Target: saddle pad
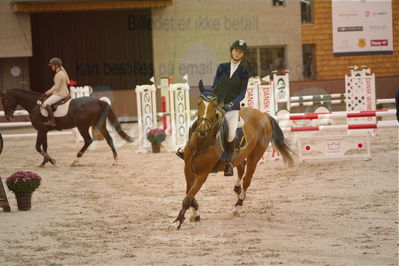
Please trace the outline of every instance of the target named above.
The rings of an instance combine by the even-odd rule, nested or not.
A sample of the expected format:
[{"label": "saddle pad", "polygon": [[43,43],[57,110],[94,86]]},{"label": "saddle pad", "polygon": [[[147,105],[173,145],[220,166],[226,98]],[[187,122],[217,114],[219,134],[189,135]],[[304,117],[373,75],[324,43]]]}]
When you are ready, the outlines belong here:
[{"label": "saddle pad", "polygon": [[[235,151],[239,151],[245,149],[247,145],[247,143],[244,129],[242,128],[244,127],[239,127],[241,128],[237,128],[236,133],[236,137],[234,141],[234,149]],[[220,146],[222,151],[224,152],[224,144],[223,146],[224,140],[224,134],[221,134],[221,131],[218,132],[217,141]]]},{"label": "saddle pad", "polygon": [[[72,99],[69,99],[68,101],[61,105],[58,105],[56,111],[54,113],[54,117],[63,117],[67,115],[70,103]],[[40,106],[40,110],[42,115],[45,117],[49,116],[47,111],[44,107]]]}]

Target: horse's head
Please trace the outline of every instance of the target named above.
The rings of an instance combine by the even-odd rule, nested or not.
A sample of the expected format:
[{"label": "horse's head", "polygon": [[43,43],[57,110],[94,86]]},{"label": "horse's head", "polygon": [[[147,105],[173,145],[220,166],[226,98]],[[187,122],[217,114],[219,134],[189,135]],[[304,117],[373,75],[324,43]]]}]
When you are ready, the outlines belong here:
[{"label": "horse's head", "polygon": [[217,97],[213,94],[205,90],[203,86],[202,81],[200,81],[199,88],[201,93],[199,98],[197,102],[198,116],[197,124],[196,129],[201,136],[207,136],[211,129],[213,124],[220,119],[222,115],[218,106],[217,101]]},{"label": "horse's head", "polygon": [[6,120],[11,121],[13,118],[14,111],[16,110],[17,104],[15,98],[10,95],[10,91],[9,90],[5,90],[0,94],[2,104],[4,109],[4,112]]}]

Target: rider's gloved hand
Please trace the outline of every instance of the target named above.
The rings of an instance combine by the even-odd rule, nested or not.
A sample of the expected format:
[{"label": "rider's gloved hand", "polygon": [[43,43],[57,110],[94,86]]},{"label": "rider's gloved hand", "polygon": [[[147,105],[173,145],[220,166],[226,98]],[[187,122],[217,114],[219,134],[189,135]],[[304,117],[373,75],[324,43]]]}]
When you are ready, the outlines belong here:
[{"label": "rider's gloved hand", "polygon": [[233,103],[231,102],[226,104],[223,106],[223,108],[226,112],[231,111],[233,107]]}]

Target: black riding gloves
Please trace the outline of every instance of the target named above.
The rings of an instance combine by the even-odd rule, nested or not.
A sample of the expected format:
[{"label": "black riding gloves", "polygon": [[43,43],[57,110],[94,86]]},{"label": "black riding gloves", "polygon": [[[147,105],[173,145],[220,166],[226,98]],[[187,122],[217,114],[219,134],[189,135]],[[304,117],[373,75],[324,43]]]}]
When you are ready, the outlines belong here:
[{"label": "black riding gloves", "polygon": [[226,112],[231,111],[233,107],[233,103],[231,102],[226,104],[223,106],[223,108]]}]

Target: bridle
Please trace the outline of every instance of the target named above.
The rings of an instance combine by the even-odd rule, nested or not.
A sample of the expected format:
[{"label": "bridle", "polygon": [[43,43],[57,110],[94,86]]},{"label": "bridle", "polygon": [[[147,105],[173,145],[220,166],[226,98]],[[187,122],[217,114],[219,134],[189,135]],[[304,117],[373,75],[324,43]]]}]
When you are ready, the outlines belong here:
[{"label": "bridle", "polygon": [[[224,117],[224,111],[218,104],[216,107],[216,118],[218,115],[219,119],[211,119],[203,117],[199,117],[196,122],[197,125],[201,123],[205,123],[208,130],[205,132],[200,132],[197,126],[194,130],[195,133],[196,131],[199,135],[203,137],[208,135],[213,129],[216,124],[220,121],[220,117]],[[200,98],[209,103],[217,99],[216,95],[212,93],[204,93],[200,95]]]}]

